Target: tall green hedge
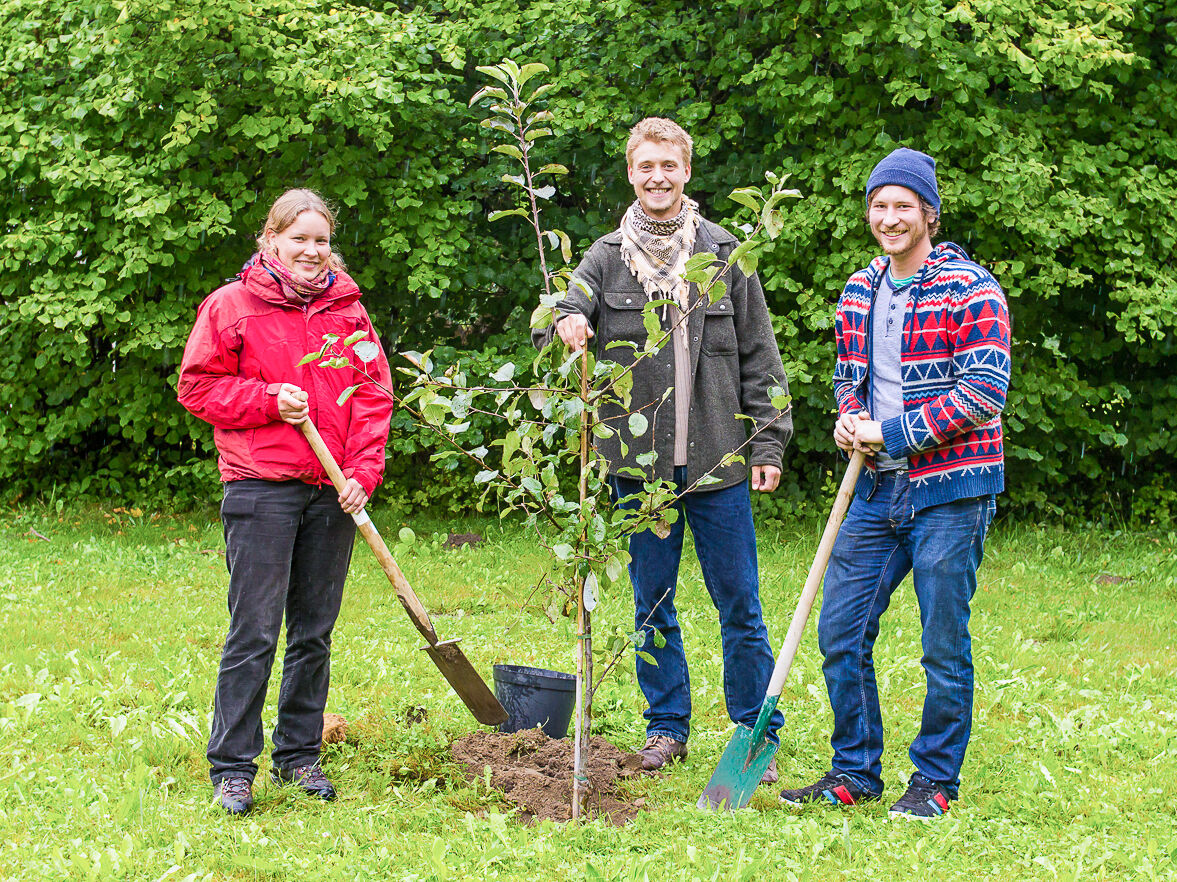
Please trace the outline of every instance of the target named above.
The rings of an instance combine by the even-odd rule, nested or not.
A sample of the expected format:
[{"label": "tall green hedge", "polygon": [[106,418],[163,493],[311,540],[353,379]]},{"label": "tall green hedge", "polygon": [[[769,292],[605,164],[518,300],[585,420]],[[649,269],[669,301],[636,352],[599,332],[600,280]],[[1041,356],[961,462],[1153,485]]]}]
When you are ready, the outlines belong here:
[{"label": "tall green hedge", "polygon": [[[551,100],[560,131],[546,149],[573,171],[545,211],[583,247],[612,226],[631,197],[621,156],[627,127],[646,114],[672,115],[696,136],[692,195],[721,223],[738,214],[725,193],[781,169],[806,196],[790,212],[790,229],[760,264],[796,402],[797,439],[787,462],[785,499],[813,498],[832,466],[831,309],[846,276],[871,258],[875,247],[862,220],[864,179],[875,161],[899,143],[925,150],[938,158],[944,233],[993,270],[1009,297],[1014,326],[1014,382],[1007,411],[1008,502],[1025,510],[1061,509],[1144,522],[1177,519],[1177,494],[1168,472],[1177,450],[1177,382],[1173,346],[1177,322],[1177,131],[1177,3],[1078,0],[970,0],[900,4],[878,0],[723,0],[706,4],[596,0],[281,3],[274,0],[11,0],[0,14],[0,192],[8,209],[0,236],[0,476],[6,497],[58,491],[195,501],[214,492],[210,432],[174,402],[176,364],[199,301],[240,267],[270,200],[288,186],[316,187],[342,207],[337,240],[382,334],[396,347],[451,344],[484,360],[526,346],[524,326],[539,280],[524,228],[485,218],[514,199],[466,101],[482,83],[474,67],[506,56],[549,63],[560,89]],[[465,476],[425,467],[430,437],[398,414],[388,481],[401,503],[463,505]]]}]

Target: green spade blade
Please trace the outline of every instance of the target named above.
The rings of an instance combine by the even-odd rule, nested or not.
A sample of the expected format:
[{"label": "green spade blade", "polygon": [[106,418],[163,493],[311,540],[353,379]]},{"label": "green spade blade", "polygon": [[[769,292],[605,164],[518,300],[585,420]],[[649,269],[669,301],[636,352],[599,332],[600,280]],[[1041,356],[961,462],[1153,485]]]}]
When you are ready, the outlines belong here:
[{"label": "green spade blade", "polygon": [[766,739],[760,719],[767,723],[776,707],[777,697],[773,696],[766,700],[755,730],[742,725],[738,725],[697,805],[701,809],[736,811],[749,803],[764,774],[777,750],[778,745]]}]

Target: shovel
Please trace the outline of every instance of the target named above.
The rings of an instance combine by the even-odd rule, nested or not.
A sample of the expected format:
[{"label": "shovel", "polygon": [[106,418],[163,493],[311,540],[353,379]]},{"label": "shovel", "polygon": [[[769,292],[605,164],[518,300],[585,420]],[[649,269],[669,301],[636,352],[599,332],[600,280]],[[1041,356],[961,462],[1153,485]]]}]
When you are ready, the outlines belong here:
[{"label": "shovel", "polygon": [[[365,510],[352,515],[358,529],[373,551],[415,627],[425,637],[427,644],[424,649],[478,722],[489,725],[497,725],[507,719],[507,713],[457,645],[458,639],[440,641],[427,612],[381,538]],[[308,417],[299,427],[338,491],[342,493],[347,481],[312,421]]]},{"label": "shovel", "polygon": [[794,659],[841,523],[849,506],[857,479],[863,465],[865,454],[859,451],[853,454],[840,486],[781,651],[768,686],[766,696],[754,728],[738,725],[697,805],[701,809],[739,809],[748,805],[778,747],[764,737]]}]

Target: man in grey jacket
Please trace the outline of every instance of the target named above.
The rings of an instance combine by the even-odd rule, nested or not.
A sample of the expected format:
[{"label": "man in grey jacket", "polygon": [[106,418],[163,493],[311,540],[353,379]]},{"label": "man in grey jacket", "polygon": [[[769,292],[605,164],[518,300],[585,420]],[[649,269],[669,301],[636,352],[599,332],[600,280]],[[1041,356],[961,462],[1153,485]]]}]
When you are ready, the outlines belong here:
[{"label": "man in grey jacket", "polygon": [[[727,290],[715,303],[707,303],[697,285],[683,280],[686,261],[694,253],[712,252],[724,264],[738,243],[730,233],[699,216],[697,204],[682,192],[691,175],[691,138],[670,119],[646,118],[633,127],[626,151],[628,177],[637,197],[615,231],[594,242],[574,274],[591,296],[575,284],[559,306],[555,333],[575,351],[594,339],[599,358],[630,364],[647,341],[642,308],[652,300],[672,302],[657,308],[668,342],[635,365],[630,407],[615,402],[602,408],[602,421],[616,430],[611,437],[597,440],[598,451],[609,463],[613,502],[622,507],[637,507],[642,489],[639,473],[675,482],[679,516],[664,539],[647,530],[631,536],[629,572],[634,591],[636,628],[647,632],[643,649],[657,664],[637,658],[637,680],[649,705],[643,766],[655,770],[687,755],[691,708],[689,676],[674,600],[686,522],[690,526],[706,586],[719,613],[723,648],[725,700],[730,719],[751,727],[755,723],[774,663],[761,609],[749,487],[761,492],[773,492],[779,483],[783,450],[792,434],[791,415],[772,406],[772,388],[788,389],[760,282],[733,266],[722,278]],[[625,412],[642,412],[649,428],[633,436]],[[537,346],[544,346],[554,335],[551,327],[533,334]],[[773,739],[782,720],[779,711],[770,724]],[[775,765],[765,779],[776,781]]]}]

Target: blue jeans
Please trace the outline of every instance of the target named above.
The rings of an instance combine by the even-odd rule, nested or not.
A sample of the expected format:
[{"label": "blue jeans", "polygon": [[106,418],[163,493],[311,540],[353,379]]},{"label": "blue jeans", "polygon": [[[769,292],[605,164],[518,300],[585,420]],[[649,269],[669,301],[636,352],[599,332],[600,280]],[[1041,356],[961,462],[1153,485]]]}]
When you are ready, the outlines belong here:
[{"label": "blue jeans", "polygon": [[927,508],[913,514],[907,472],[884,473],[873,496],[867,500],[868,478],[864,475],[836,541],[826,575],[819,624],[819,645],[824,659],[823,670],[834,718],[832,770],[846,774],[873,793],[882,793],[881,761],[883,729],[872,654],[881,619],[896,588],[910,571],[920,609],[926,693],[920,731],[908,753],[918,773],[944,786],[950,798],[956,798],[961,768],[971,732],[974,679],[968,623],[985,536],[995,510],[994,496],[973,497]]},{"label": "blue jeans", "polygon": [[[706,587],[719,614],[724,668],[724,694],[731,721],[753,727],[757,719],[774,665],[760,603],[756,546],[747,481],[724,489],[688,493],[674,506],[680,515],[665,540],[648,530],[631,535],[629,573],[635,594],[635,629],[644,629],[647,637],[641,649],[656,660],[656,667],[639,657],[636,662],[638,683],[649,705],[646,715],[648,736],[664,735],[686,743],[690,730],[691,702],[689,676],[674,600],[686,524],[690,526]],[[641,491],[642,481],[611,475],[610,481],[614,502]],[[769,736],[774,742],[783,718],[778,710],[770,722]],[[675,484],[680,488],[687,485],[686,467],[675,467]],[[656,629],[666,639],[663,648],[656,647],[652,629]],[[620,508],[637,508],[638,500],[620,501]]]}]

